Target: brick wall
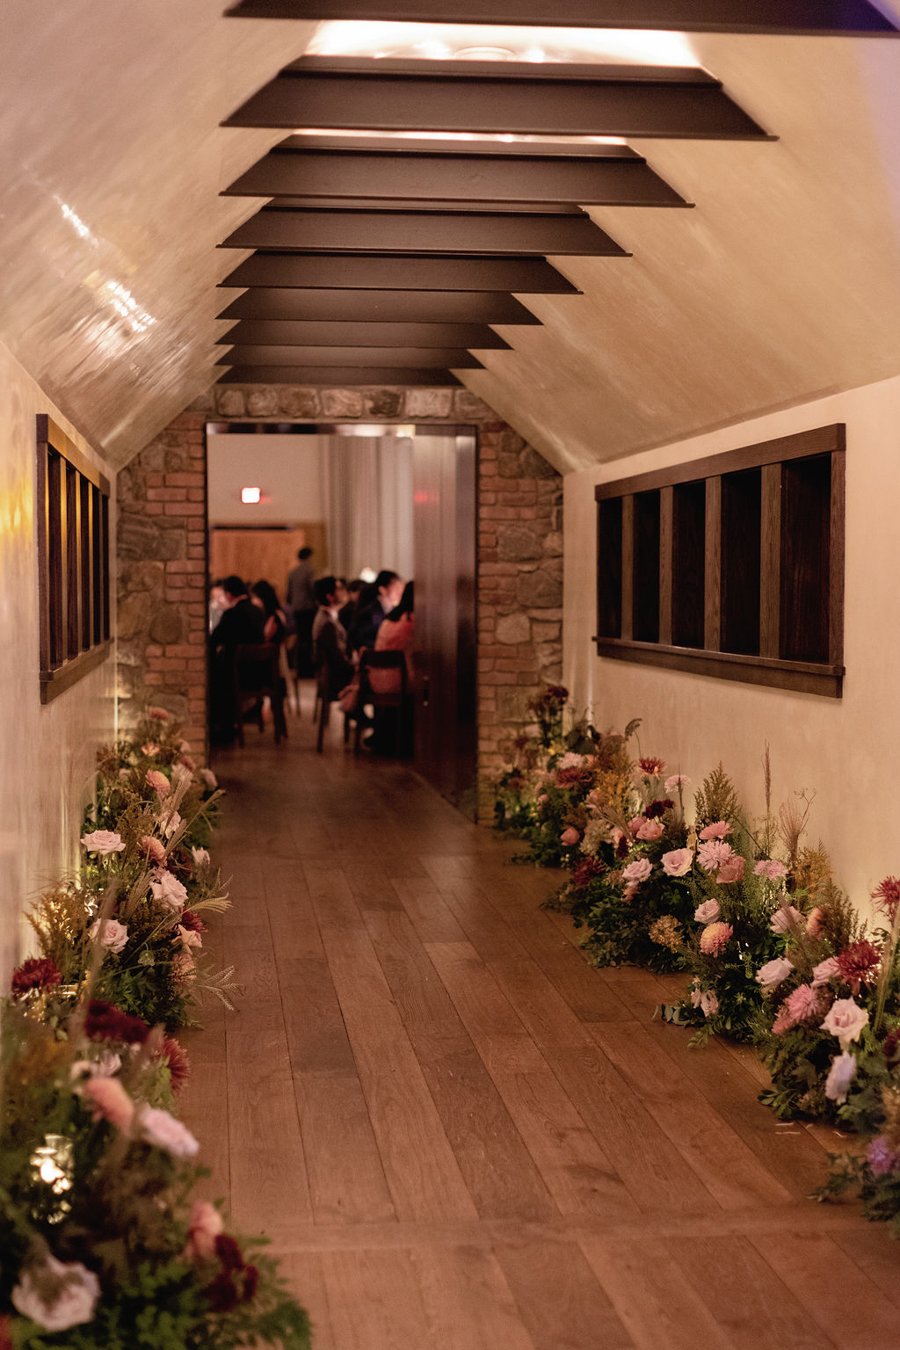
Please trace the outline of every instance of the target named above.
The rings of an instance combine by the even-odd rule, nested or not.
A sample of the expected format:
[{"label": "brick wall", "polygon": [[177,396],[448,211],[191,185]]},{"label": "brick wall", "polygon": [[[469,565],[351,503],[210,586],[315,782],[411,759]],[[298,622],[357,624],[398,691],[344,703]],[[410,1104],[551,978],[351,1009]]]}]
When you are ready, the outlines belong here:
[{"label": "brick wall", "polygon": [[205,649],[206,619],[206,496],[204,430],[205,420],[375,420],[475,426],[478,432],[478,587],[479,771],[484,809],[489,807],[488,780],[501,766],[522,723],[527,703],[546,683],[560,680],[562,601],[562,480],[555,470],[479,399],[465,389],[327,389],[261,386],[216,387],[161,432],[119,475],[119,678],[121,714],[125,723],[148,702],[159,702],[187,721],[189,739],[199,746],[205,742],[206,700]]}]

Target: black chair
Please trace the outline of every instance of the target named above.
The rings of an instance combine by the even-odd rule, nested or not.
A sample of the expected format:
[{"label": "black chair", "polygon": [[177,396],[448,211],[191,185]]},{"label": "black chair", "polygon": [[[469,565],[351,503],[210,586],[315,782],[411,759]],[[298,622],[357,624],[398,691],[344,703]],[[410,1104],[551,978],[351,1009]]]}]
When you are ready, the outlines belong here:
[{"label": "black chair", "polygon": [[[339,700],[332,695],[332,686],[331,671],[327,662],[322,662],[317,670],[316,695],[313,718],[317,723],[317,737],[316,748],[318,753],[323,753],[325,732],[330,722],[331,706]],[[349,740],[351,722],[357,719],[357,706],[353,709],[344,711],[343,739],[345,746]]]},{"label": "black chair", "polygon": [[[362,712],[368,705],[377,710],[395,709],[396,713],[394,724],[395,754],[402,757],[404,744],[404,720],[411,708],[408,686],[407,667],[405,653],[397,650],[378,651],[367,649],[360,654],[359,669],[359,691],[356,707],[356,724],[354,742],[354,754],[360,754],[361,737],[365,719]],[[387,691],[373,688],[370,675],[371,671],[386,671],[397,672],[399,678],[390,682],[393,687]]]},{"label": "black chair", "polygon": [[288,737],[284,709],[284,697],[278,645],[270,643],[240,644],[235,647],[233,667],[235,713],[238,742],[242,749],[244,745],[243,725],[246,712],[253,707],[258,708],[258,722],[260,733],[264,730],[262,711],[264,697],[269,697],[271,704],[276,745]]}]

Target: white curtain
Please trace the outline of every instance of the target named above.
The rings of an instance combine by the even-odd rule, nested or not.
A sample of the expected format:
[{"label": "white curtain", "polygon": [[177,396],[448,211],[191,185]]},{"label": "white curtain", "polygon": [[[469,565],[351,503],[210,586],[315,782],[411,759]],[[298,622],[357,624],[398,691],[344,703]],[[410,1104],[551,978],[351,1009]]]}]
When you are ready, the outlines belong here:
[{"label": "white curtain", "polygon": [[413,447],[411,438],[331,435],[321,437],[322,469],[330,572],[349,579],[359,576],[363,568],[396,570],[405,580],[414,575],[413,532]]}]

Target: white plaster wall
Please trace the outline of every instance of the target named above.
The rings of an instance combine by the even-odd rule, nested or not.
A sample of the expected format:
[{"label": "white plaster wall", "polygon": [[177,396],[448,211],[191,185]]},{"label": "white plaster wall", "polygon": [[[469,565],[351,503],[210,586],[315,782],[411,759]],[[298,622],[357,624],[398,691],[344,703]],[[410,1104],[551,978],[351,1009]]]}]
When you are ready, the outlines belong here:
[{"label": "white plaster wall", "polygon": [[[816,790],[810,833],[825,840],[835,862],[838,877],[862,908],[874,884],[888,873],[900,876],[900,813],[897,806],[897,771],[900,759],[900,378],[893,378],[568,476],[565,481],[565,552],[564,679],[578,705],[591,708],[599,724],[620,727],[632,716],[644,718],[639,737],[644,752],[661,754],[671,767],[698,780],[721,759],[734,777],[749,812],[760,813],[763,805],[761,759],[767,742],[771,749],[775,801],[802,787]],[[833,422],[847,425],[845,651],[844,699],[836,700],[598,658],[590,640],[595,630],[595,484]]]},{"label": "white plaster wall", "polygon": [[[210,434],[208,438],[208,504],[210,524],[249,525],[293,524],[324,521],[326,514],[322,467],[324,438],[312,435],[273,434],[267,435],[237,433],[225,435]],[[244,486],[260,486],[264,497],[258,506],[241,504],[240,489]]]},{"label": "white plaster wall", "polygon": [[61,415],[4,346],[0,345],[0,988],[27,945],[28,933],[23,916],[29,898],[76,864],[82,811],[89,794],[96,747],[114,735],[113,658],[45,707],[40,704],[35,505],[35,415],[47,412],[91,461],[105,467],[82,438]]}]

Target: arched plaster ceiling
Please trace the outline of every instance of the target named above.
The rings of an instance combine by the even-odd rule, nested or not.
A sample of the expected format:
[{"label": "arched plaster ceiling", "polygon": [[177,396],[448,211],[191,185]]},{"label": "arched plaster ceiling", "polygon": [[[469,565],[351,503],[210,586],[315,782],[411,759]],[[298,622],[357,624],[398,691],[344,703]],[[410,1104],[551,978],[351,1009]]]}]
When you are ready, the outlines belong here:
[{"label": "arched plaster ceiling", "polygon": [[[564,469],[579,467],[763,410],[893,375],[900,370],[900,46],[897,40],[696,35],[683,39],[742,107],[781,139],[776,143],[636,141],[655,169],[697,207],[692,211],[593,207],[590,214],[635,256],[552,260],[585,295],[521,297],[544,327],[497,328],[514,350],[482,352],[484,370],[460,371],[460,378]],[[39,17],[28,0],[14,0],[5,7],[2,76],[6,99],[0,139],[0,207],[5,245],[0,287],[0,337],[68,417],[114,464],[124,462],[214,378],[215,340],[226,326],[213,317],[233,293],[214,290],[217,281],[244,256],[215,246],[259,207],[257,201],[217,196],[283,133],[218,128],[222,119],[310,44],[314,23],[222,20],[220,0],[160,0],[124,11],[116,0],[72,0]]]}]

